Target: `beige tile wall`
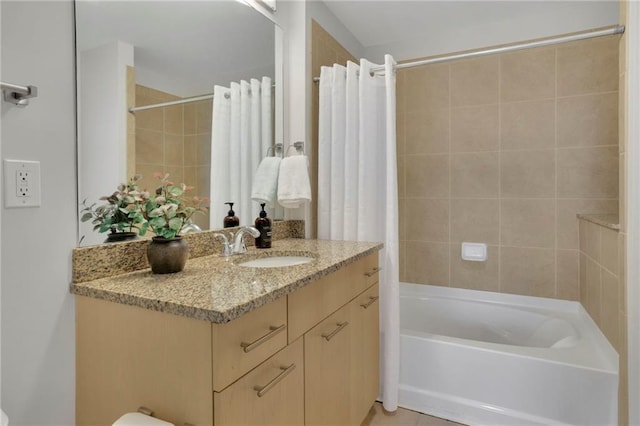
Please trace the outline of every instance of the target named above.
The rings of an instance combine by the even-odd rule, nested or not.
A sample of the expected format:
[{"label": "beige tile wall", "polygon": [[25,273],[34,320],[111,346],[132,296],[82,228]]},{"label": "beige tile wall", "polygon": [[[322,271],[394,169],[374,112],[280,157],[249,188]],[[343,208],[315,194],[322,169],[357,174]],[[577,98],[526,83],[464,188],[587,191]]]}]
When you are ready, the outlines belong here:
[{"label": "beige tile wall", "polygon": [[[210,158],[212,101],[202,101],[198,102],[139,111],[135,112],[135,157],[136,173],[143,175],[142,186],[151,189],[158,185],[153,176],[154,172],[169,173],[175,182],[182,182],[194,187],[193,194],[203,197],[209,197]],[[174,95],[140,85],[136,85],[136,107],[181,99]],[[196,215],[193,220],[204,229],[209,229],[209,215]]]},{"label": "beige tile wall", "polygon": [[[356,62],[356,58],[352,55],[325,30],[316,21],[311,20],[311,31],[312,77],[319,77],[321,66],[331,66],[336,63],[344,65],[350,60]],[[312,84],[312,134],[311,153],[310,157],[311,161],[310,169],[312,193],[311,212],[312,212],[311,223],[311,238],[317,237],[317,210],[316,206],[317,194],[318,123],[319,115],[319,84],[313,83],[311,77],[308,84]]]},{"label": "beige tile wall", "polygon": [[579,222],[580,268],[580,301],[586,309],[620,356],[619,417],[619,425],[627,425],[627,420],[627,340],[625,283],[623,274],[625,258],[624,236],[620,232],[580,218]]},{"label": "beige tile wall", "polygon": [[[580,262],[577,213],[618,213],[618,36],[596,39],[402,70],[397,73],[397,124],[401,258],[401,280],[405,281],[576,300],[580,298]],[[464,262],[460,258],[461,241],[485,242],[490,249],[487,263]]]}]

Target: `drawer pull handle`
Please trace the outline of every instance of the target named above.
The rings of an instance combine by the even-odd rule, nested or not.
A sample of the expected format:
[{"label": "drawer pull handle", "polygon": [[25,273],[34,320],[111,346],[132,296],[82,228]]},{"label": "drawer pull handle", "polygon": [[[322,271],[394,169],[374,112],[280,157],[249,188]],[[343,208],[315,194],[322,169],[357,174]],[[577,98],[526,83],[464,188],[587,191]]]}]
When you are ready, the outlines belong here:
[{"label": "drawer pull handle", "polygon": [[283,324],[279,326],[269,326],[270,332],[259,338],[251,343],[241,342],[240,346],[242,347],[245,353],[247,353],[269,340],[279,333],[286,329],[286,324]]},{"label": "drawer pull handle", "polygon": [[362,308],[366,309],[371,306],[374,302],[378,300],[380,298],[377,296],[370,296],[368,302],[360,305]]},{"label": "drawer pull handle", "polygon": [[371,272],[366,272],[363,274],[367,277],[370,277],[379,272],[382,268],[376,267],[377,268],[373,268]]},{"label": "drawer pull handle", "polygon": [[253,389],[257,392],[257,396],[260,397],[264,396],[267,392],[271,390],[274,386],[282,380],[296,368],[295,362],[287,367],[280,367],[281,373],[264,386],[255,386]]},{"label": "drawer pull handle", "polygon": [[342,323],[337,323],[337,328],[330,333],[328,334],[323,334],[322,336],[326,341],[330,341],[333,337],[348,325],[349,323],[350,322],[346,321]]}]

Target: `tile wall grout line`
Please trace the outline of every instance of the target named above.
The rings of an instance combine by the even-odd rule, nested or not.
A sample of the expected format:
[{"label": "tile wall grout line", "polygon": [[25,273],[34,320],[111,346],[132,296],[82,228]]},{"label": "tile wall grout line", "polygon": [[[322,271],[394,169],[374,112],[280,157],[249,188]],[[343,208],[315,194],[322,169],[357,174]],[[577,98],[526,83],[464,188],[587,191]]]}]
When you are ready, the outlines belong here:
[{"label": "tile wall grout line", "polygon": [[558,181],[558,49],[554,47],[554,95],[555,99],[554,104],[554,171],[554,206],[555,208],[554,221],[554,277],[555,297],[558,297],[558,233]]},{"label": "tile wall grout line", "polygon": [[502,271],[502,222],[502,105],[502,68],[504,56],[500,55],[498,57],[498,202],[498,263],[497,280],[498,292],[503,292],[503,286],[501,273]]},{"label": "tile wall grout line", "polygon": [[448,270],[448,286],[452,288],[452,275],[453,265],[451,253],[452,241],[451,242],[452,228],[452,127],[452,109],[453,111],[452,102],[452,69],[451,64],[447,64],[448,74],[448,154],[448,201],[449,211],[448,226],[449,230],[448,243],[448,257],[449,261]]}]

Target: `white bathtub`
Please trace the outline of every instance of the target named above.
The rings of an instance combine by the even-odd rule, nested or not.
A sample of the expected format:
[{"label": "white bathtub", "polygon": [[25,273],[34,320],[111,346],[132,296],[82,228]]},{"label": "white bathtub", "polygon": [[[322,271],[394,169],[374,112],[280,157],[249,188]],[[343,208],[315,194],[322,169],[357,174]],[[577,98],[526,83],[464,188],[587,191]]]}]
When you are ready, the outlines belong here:
[{"label": "white bathtub", "polygon": [[618,355],[579,303],[566,301],[414,284],[400,283],[401,364],[399,406],[472,425],[617,425]]}]

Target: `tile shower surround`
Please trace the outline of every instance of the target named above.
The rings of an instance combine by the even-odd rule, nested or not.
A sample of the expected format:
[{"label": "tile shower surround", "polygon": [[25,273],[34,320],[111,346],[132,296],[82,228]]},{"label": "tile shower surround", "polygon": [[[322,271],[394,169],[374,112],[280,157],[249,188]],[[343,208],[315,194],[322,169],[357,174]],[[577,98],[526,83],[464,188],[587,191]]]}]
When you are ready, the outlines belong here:
[{"label": "tile shower surround", "polygon": [[[210,177],[212,100],[139,111],[135,113],[135,172],[143,176],[142,187],[155,188],[158,182],[152,177],[155,172],[169,173],[173,181],[186,183],[194,188],[192,194],[209,198]],[[141,106],[181,99],[171,94],[140,85],[135,85],[135,105]],[[208,214],[198,216],[193,220],[204,229],[210,227]]]},{"label": "tile shower surround", "polygon": [[[601,38],[401,70],[397,74],[397,129],[400,229],[400,268],[402,281],[576,300],[580,299],[580,260],[577,213],[618,213],[618,35]],[[488,245],[488,262],[480,263],[461,261],[459,244],[463,241],[483,242]]]},{"label": "tile shower surround", "polygon": [[[626,192],[624,168],[626,148],[625,119],[626,35],[622,35],[463,61],[398,71],[397,122],[401,256],[401,279],[419,282],[581,300],[620,355],[619,425],[627,424],[627,350],[625,282]],[[312,29],[313,70],[321,67],[354,58],[314,21]],[[620,204],[618,246],[613,245],[612,231],[582,220],[579,234],[576,213],[617,213]],[[483,241],[489,245],[489,262],[481,264],[460,261],[460,241]],[[317,85],[313,85],[313,146],[317,148]],[[626,25],[627,3],[621,1],[621,24]],[[616,255],[620,265],[613,271]],[[599,224],[598,218],[590,215],[590,220]],[[535,277],[529,281],[521,278],[528,275]]]}]

